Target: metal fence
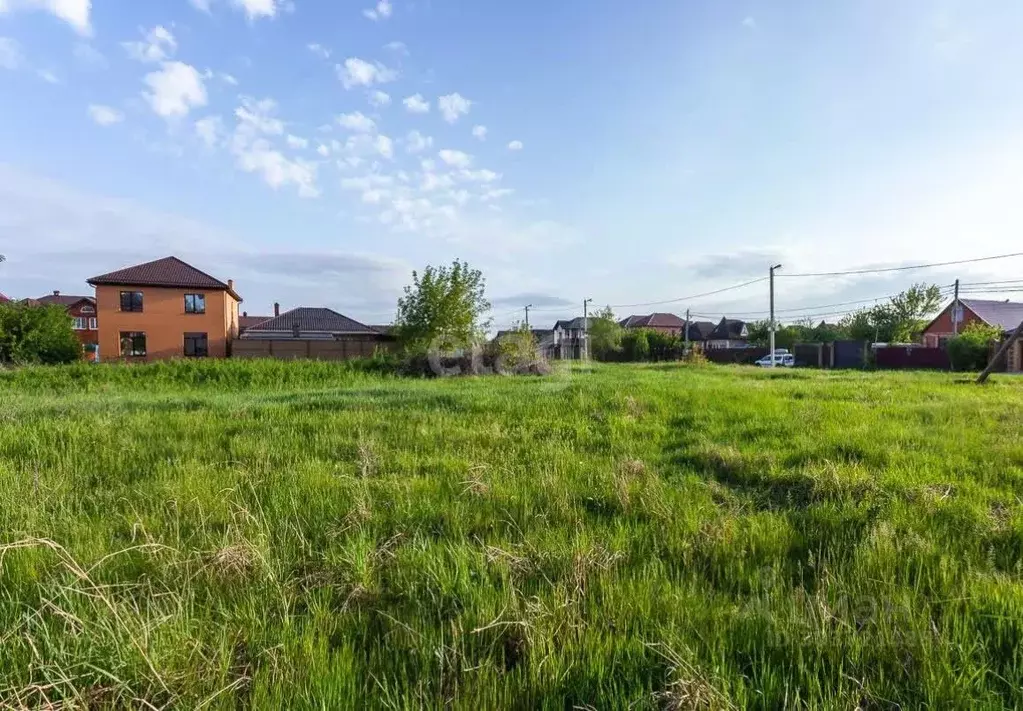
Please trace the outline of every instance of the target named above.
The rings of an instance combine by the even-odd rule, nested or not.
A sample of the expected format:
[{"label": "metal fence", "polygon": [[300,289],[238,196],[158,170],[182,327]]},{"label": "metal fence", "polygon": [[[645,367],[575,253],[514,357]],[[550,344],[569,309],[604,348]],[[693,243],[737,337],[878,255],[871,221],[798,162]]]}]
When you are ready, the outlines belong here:
[{"label": "metal fence", "polygon": [[875,363],[878,368],[891,369],[928,369],[951,370],[951,364],[947,351],[942,348],[931,348],[916,346],[890,346],[875,349]]}]

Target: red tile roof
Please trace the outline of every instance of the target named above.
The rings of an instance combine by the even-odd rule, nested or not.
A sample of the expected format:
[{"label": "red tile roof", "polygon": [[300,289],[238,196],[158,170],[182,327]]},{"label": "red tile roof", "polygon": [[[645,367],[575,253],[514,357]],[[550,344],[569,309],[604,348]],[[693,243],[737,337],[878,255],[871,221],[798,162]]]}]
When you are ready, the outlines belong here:
[{"label": "red tile roof", "polygon": [[165,258],[126,268],[88,279],[87,283],[92,285],[143,286],[221,290],[227,291],[239,301],[242,301],[229,285],[203,272],[175,257],[171,256]]},{"label": "red tile roof", "polygon": [[7,296],[2,293],[0,293],[0,303],[7,302],[11,301]]}]

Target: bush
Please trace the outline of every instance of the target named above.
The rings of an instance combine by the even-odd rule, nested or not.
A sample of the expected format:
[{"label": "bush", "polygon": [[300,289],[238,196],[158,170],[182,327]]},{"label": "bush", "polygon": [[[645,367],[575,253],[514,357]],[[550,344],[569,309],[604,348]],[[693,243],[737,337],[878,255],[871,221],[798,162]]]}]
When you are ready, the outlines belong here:
[{"label": "bush", "polygon": [[947,349],[952,368],[958,371],[981,370],[987,366],[991,347],[1001,339],[1002,334],[999,328],[978,323],[970,323],[959,335],[948,342]]},{"label": "bush", "polygon": [[23,303],[2,303],[0,307],[0,363],[17,364],[42,364],[49,365],[75,362],[81,358],[82,347],[72,328],[72,322],[64,308],[59,306],[40,306]]}]

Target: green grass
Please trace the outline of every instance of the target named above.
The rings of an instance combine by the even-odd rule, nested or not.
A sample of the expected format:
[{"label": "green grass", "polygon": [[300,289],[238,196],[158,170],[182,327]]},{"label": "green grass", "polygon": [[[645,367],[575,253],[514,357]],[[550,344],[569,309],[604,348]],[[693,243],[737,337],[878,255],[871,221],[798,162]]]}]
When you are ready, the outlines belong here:
[{"label": "green grass", "polygon": [[984,389],[943,374],[780,372],[718,367],[610,366],[548,378],[399,380],[332,363],[211,362],[132,367],[82,366],[0,372],[0,706],[106,708],[602,708],[1023,708],[1023,512],[1023,380],[1000,377]]}]

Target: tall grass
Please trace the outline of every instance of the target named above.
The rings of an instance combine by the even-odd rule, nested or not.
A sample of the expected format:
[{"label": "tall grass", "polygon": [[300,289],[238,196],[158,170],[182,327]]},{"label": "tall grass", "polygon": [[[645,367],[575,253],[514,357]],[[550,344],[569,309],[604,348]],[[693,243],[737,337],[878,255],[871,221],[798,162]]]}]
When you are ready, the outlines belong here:
[{"label": "tall grass", "polygon": [[605,366],[566,377],[399,381],[343,365],[268,361],[29,369],[0,374],[0,707],[349,708],[1011,708],[1023,706],[1023,513],[1023,382],[1004,378],[983,389],[937,374],[766,372],[718,367]]}]

